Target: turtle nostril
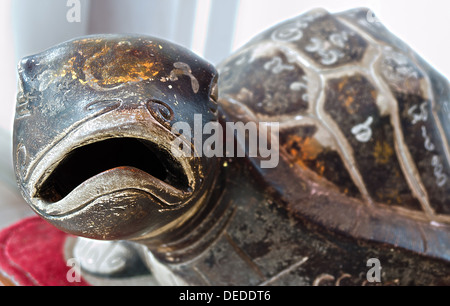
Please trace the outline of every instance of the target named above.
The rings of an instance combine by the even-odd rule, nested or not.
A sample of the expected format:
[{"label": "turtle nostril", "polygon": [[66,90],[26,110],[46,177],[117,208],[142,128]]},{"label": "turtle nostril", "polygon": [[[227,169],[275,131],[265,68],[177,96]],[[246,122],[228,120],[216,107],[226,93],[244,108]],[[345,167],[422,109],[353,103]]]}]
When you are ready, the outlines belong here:
[{"label": "turtle nostril", "polygon": [[37,60],[34,58],[25,58],[21,61],[20,65],[19,70],[20,73],[23,73],[29,76],[31,76],[35,74],[36,68],[38,64]]},{"label": "turtle nostril", "polygon": [[25,72],[30,73],[28,72],[32,72],[35,66],[35,64],[34,60],[28,59],[30,60],[25,61],[24,65],[23,65]]}]

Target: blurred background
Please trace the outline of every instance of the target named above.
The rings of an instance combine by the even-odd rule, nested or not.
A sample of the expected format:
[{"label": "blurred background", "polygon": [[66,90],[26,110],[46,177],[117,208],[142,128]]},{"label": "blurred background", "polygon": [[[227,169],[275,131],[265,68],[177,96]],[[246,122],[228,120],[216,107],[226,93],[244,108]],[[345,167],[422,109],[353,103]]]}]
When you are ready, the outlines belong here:
[{"label": "blurred background", "polygon": [[381,22],[395,34],[407,43],[424,58],[446,76],[450,76],[449,50],[450,46],[450,1],[434,0],[342,0],[338,1],[328,0],[0,0],[0,35],[2,43],[0,50],[0,85],[2,96],[0,100],[0,229],[28,215],[32,214],[23,202],[17,190],[12,168],[11,145],[11,136],[15,104],[16,86],[16,64],[22,57],[42,51],[56,44],[79,36],[98,33],[138,33],[156,36],[181,44],[216,64],[261,31],[281,21],[299,15],[312,8],[322,7],[331,12],[337,12],[357,7],[367,7],[373,10]]}]

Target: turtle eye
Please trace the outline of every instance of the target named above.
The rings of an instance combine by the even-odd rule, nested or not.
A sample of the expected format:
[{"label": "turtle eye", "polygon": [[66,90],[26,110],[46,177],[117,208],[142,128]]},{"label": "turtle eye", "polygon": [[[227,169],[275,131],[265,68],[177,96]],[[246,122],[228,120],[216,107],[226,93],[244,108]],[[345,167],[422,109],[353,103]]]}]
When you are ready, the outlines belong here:
[{"label": "turtle eye", "polygon": [[39,74],[40,66],[39,68],[40,65],[38,61],[35,57],[27,57],[29,58],[22,59],[22,60],[19,64],[19,65],[18,69],[22,79],[29,82],[30,81],[34,81]]},{"label": "turtle eye", "polygon": [[149,100],[147,103],[147,107],[153,117],[160,123],[164,126],[170,128],[171,124],[170,124],[173,119],[174,115],[174,114],[172,110],[168,105],[163,102],[156,100]]}]

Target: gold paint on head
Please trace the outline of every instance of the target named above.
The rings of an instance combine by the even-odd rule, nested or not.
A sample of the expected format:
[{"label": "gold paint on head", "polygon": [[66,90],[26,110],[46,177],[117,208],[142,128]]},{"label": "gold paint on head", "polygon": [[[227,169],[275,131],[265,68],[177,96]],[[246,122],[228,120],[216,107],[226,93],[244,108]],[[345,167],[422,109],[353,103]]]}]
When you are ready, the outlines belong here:
[{"label": "gold paint on head", "polygon": [[[143,81],[155,79],[163,70],[163,64],[156,59],[153,51],[155,47],[151,44],[141,44],[134,46],[130,43],[126,41],[116,42],[109,42],[102,40],[83,40],[78,42],[83,46],[83,52],[78,51],[78,56],[81,56],[81,60],[77,62],[77,55],[70,58],[58,74],[62,77],[70,73],[73,79],[77,79],[80,83],[85,84],[97,89],[99,87],[108,89],[126,83],[135,83]],[[102,48],[98,48],[99,44],[103,44]],[[76,67],[77,64],[81,66]]]}]

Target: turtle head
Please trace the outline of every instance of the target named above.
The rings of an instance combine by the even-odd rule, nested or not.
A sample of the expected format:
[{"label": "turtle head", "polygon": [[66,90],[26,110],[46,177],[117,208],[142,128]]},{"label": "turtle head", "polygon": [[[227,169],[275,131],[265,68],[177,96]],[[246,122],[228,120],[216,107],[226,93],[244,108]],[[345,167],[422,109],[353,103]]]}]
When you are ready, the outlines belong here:
[{"label": "turtle head", "polygon": [[180,155],[172,144],[181,137],[172,127],[179,121],[194,127],[194,116],[200,113],[203,123],[217,120],[217,74],[214,67],[186,49],[162,40],[143,36],[102,35],[85,37],[61,44],[39,54],[23,59],[19,65],[19,89],[14,127],[14,154],[16,175],[23,196],[33,209],[41,216],[59,228],[69,233],[95,239],[135,239],[160,236],[179,227],[203,207],[208,191],[218,163],[217,159]]}]

